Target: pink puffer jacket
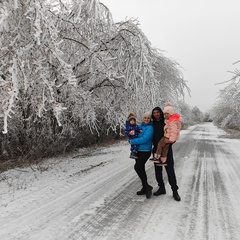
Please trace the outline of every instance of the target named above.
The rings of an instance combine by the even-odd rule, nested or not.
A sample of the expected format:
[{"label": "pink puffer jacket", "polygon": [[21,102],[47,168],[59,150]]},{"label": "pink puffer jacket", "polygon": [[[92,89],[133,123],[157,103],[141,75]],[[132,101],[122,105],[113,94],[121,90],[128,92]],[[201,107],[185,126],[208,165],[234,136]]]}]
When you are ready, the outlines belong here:
[{"label": "pink puffer jacket", "polygon": [[181,118],[179,114],[178,113],[174,113],[168,120],[166,118],[165,121],[164,132],[164,136],[168,138],[170,142],[175,142],[179,138],[181,126]]}]

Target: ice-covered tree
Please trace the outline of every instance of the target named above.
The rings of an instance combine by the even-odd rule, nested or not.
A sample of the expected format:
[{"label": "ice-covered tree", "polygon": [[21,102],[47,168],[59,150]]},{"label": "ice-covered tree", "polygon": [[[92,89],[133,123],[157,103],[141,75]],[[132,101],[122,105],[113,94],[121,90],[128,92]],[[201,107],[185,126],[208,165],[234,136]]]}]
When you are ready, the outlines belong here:
[{"label": "ice-covered tree", "polygon": [[234,128],[239,130],[240,128],[240,75],[240,71],[237,69],[230,73],[234,74],[233,75],[228,84],[223,90],[220,90],[219,97],[219,98],[212,110],[212,116],[211,116],[214,122],[224,128]]},{"label": "ice-covered tree", "polygon": [[110,131],[121,131],[126,117],[129,111],[135,111],[139,117],[145,110],[149,110],[156,105],[163,105],[165,101],[171,101],[177,105],[184,94],[184,89],[188,89],[181,72],[178,63],[167,58],[158,50],[152,47],[150,42],[138,26],[138,22],[133,19],[117,23],[113,22],[108,8],[96,0],[74,0],[70,1],[46,0],[7,0],[0,3],[0,70],[1,102],[0,123],[3,130],[1,153],[6,152],[11,155],[15,155],[14,149],[23,153],[49,148],[49,144],[60,149],[86,141],[87,134],[105,135]]}]

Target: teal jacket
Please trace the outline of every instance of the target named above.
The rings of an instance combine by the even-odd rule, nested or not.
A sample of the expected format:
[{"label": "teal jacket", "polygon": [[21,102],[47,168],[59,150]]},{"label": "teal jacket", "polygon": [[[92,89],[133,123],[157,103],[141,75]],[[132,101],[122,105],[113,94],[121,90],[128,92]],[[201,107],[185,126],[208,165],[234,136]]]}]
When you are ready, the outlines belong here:
[{"label": "teal jacket", "polygon": [[154,132],[152,124],[152,122],[151,122],[147,124],[143,122],[142,123],[140,126],[140,127],[142,130],[143,131],[139,133],[137,138],[131,139],[131,144],[138,145],[139,145],[138,151],[151,151],[152,147],[152,141]]}]

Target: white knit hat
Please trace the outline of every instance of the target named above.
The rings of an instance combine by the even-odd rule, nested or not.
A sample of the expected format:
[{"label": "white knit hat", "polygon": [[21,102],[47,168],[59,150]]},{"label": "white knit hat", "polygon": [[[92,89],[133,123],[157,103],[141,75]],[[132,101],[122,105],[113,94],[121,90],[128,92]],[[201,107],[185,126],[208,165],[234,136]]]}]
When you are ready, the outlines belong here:
[{"label": "white knit hat", "polygon": [[174,114],[174,110],[170,102],[167,102],[165,105],[165,107],[163,111],[165,113],[170,113],[168,114],[172,115]]},{"label": "white knit hat", "polygon": [[150,111],[148,111],[144,113],[143,116],[143,117],[150,118],[150,120],[152,115]]}]

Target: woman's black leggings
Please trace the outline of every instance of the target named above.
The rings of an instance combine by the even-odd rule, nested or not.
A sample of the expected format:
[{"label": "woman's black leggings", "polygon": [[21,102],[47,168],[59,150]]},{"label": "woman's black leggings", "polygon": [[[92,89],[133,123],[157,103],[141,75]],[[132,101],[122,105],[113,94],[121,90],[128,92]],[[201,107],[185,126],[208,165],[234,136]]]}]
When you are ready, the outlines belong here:
[{"label": "woman's black leggings", "polygon": [[145,165],[147,161],[151,155],[151,151],[138,151],[137,155],[138,157],[139,158],[135,160],[136,162],[134,166],[134,169],[138,175],[142,183],[143,187],[147,185],[148,185],[147,177],[145,169]]}]

